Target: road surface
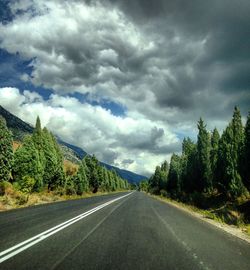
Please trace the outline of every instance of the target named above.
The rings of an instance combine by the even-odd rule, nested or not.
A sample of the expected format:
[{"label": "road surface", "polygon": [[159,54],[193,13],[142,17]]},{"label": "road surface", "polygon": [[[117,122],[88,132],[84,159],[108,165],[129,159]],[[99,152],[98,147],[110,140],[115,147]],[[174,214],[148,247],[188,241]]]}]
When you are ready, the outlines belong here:
[{"label": "road surface", "polygon": [[155,270],[160,269],[170,270],[179,269],[183,270],[188,269],[192,270],[199,269],[203,270],[214,269],[223,270],[250,269],[250,245],[246,242],[224,232],[219,229],[172,206],[154,199],[141,192],[134,192],[130,194],[122,193],[71,201],[67,201],[15,210],[0,213],[0,269],[9,270],[28,269],[105,269],[109,270],[116,269],[151,269]]}]

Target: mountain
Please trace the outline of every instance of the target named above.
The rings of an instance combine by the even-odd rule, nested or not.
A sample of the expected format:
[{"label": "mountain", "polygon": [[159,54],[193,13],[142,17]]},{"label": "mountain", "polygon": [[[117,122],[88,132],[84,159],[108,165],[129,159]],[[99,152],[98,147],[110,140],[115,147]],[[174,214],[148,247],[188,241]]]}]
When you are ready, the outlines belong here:
[{"label": "mountain", "polygon": [[[22,141],[25,135],[33,133],[34,127],[28,124],[22,120],[5,109],[0,105],[0,115],[5,118],[8,128],[12,131],[13,135],[13,139],[17,141]],[[63,141],[57,135],[56,137],[58,142],[62,150],[65,159],[72,161],[71,162],[77,163],[85,156],[89,154],[79,147],[68,143]],[[103,166],[110,170],[115,170],[122,178],[127,180],[131,183],[138,183],[142,180],[146,179],[146,177],[114,166],[101,162],[100,162]]]}]

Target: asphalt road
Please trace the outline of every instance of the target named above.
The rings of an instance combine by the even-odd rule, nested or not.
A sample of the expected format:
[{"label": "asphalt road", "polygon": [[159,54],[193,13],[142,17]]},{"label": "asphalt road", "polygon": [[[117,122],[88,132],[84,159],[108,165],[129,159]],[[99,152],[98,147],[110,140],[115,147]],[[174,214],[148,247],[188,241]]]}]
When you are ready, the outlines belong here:
[{"label": "asphalt road", "polygon": [[[151,198],[143,193],[135,192],[114,202],[117,198],[127,194],[123,193],[72,201],[62,202],[32,207],[0,213],[0,262],[0,269],[9,270],[28,269],[105,269],[109,270],[116,269],[151,269],[155,270],[160,269],[170,270],[179,269],[183,270],[188,269],[216,269],[220,270],[231,269],[250,270],[250,244],[224,232],[217,228],[174,207]],[[104,203],[113,201],[105,206]],[[8,251],[13,245],[14,249]],[[26,243],[22,242],[29,239]]]}]

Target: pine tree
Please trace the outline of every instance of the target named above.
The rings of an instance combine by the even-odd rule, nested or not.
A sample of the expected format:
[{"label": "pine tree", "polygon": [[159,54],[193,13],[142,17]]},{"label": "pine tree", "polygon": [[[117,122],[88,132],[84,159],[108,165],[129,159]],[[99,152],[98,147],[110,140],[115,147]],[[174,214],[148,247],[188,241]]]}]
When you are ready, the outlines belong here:
[{"label": "pine tree", "polygon": [[203,120],[201,118],[198,123],[198,129],[199,131],[197,141],[197,154],[199,170],[199,175],[200,181],[198,186],[197,187],[198,191],[211,191],[212,187],[212,177],[210,159],[210,151],[211,147],[210,142],[210,136],[206,129],[206,127]]},{"label": "pine tree", "polygon": [[44,183],[48,185],[48,190],[52,190],[59,186],[64,186],[65,178],[65,176],[63,170],[63,160],[61,152],[55,138],[54,138],[53,134],[49,132],[45,127],[42,132],[42,137],[43,141],[42,145],[42,149],[45,160],[44,169],[43,180],[44,178]]},{"label": "pine tree", "polygon": [[181,169],[181,159],[178,155],[174,154],[171,156],[169,172],[168,176],[167,189],[168,192],[175,196],[181,192],[181,185],[180,181]]},{"label": "pine tree", "polygon": [[149,183],[150,188],[151,192],[155,194],[159,194],[160,190],[160,186],[162,174],[161,173],[161,168],[160,166],[156,166],[154,175],[150,178]]},{"label": "pine tree", "polygon": [[64,186],[65,184],[65,175],[63,167],[63,155],[58,143],[57,143],[56,139],[52,133],[50,133],[51,139],[52,137],[53,146],[55,150],[57,163],[56,178],[55,176],[56,182],[56,186]]},{"label": "pine tree", "polygon": [[218,171],[217,176],[220,180],[220,184],[223,188],[222,191],[229,194],[231,198],[235,198],[241,195],[245,192],[245,188],[242,182],[240,171],[240,161],[242,160],[244,136],[242,123],[239,109],[236,106],[235,108],[232,120],[227,127],[223,133],[221,138],[219,142],[218,161]]},{"label": "pine tree", "polygon": [[52,190],[55,186],[55,184],[54,182],[56,181],[55,177],[57,169],[57,162],[56,151],[55,151],[53,143],[52,138],[49,132],[45,127],[43,130],[43,137],[42,135],[43,141],[43,151],[45,159],[44,173],[43,176],[44,184],[48,185],[48,190]]},{"label": "pine tree", "polygon": [[89,187],[89,185],[86,174],[86,167],[85,160],[82,160],[78,169],[78,171],[74,179],[75,188],[77,195],[82,195],[82,193],[88,191]]},{"label": "pine tree", "polygon": [[217,169],[218,155],[219,145],[220,136],[218,130],[215,128],[212,133],[211,140],[211,145],[210,158],[211,166],[212,176],[213,186],[215,187],[219,186],[217,184],[216,176],[218,174],[216,173]]},{"label": "pine tree", "polygon": [[19,182],[21,184],[28,177],[34,180],[35,185],[34,186],[34,190],[38,191],[42,186],[42,181],[43,169],[41,165],[39,155],[37,150],[31,137],[27,136],[24,140],[23,145],[17,149],[14,155],[13,176],[15,181]]},{"label": "pine tree", "polygon": [[98,190],[99,186],[98,169],[98,165],[99,163],[95,156],[89,157],[91,156],[86,156],[85,161],[86,165],[88,169],[87,173],[87,177],[89,181],[90,187],[91,188],[93,193],[96,193]]},{"label": "pine tree", "polygon": [[[33,132],[32,137],[34,144],[34,145],[38,152],[40,164],[41,164],[42,170],[43,171],[44,171],[46,160],[44,154],[43,147],[44,149],[43,141],[43,137],[42,133],[41,122],[39,116],[38,116],[36,120],[36,123],[35,128]],[[42,186],[44,185],[43,180],[41,184]],[[43,176],[43,172],[42,173]]]},{"label": "pine tree", "polygon": [[9,181],[10,177],[10,174],[13,161],[13,146],[12,135],[10,131],[8,129],[6,125],[6,122],[4,118],[0,117],[0,182],[3,181]]},{"label": "pine tree", "polygon": [[180,182],[184,191],[188,193],[190,193],[194,192],[199,184],[198,168],[197,151],[197,147],[195,143],[189,138],[184,138],[182,146],[182,154],[180,164],[181,162],[181,169]]}]

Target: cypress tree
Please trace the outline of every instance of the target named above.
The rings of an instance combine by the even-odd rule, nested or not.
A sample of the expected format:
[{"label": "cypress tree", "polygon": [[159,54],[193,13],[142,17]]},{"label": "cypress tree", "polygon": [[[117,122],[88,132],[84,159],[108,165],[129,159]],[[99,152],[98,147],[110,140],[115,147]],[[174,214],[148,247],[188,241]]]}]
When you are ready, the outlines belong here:
[{"label": "cypress tree", "polygon": [[4,118],[0,117],[0,182],[3,181],[9,181],[10,177],[10,174],[13,161],[13,147],[12,134],[8,129],[6,125],[6,122]]},{"label": "cypress tree", "polygon": [[64,186],[65,182],[65,175],[63,167],[63,155],[61,150],[53,134],[51,133],[50,132],[51,139],[52,137],[53,146],[55,150],[56,156],[57,165],[56,168],[57,168],[56,173],[56,178],[55,176],[56,182],[56,186]]},{"label": "cypress tree", "polygon": [[243,154],[243,145],[244,139],[243,126],[241,120],[240,110],[236,107],[235,108],[232,120],[227,127],[223,133],[221,138],[219,142],[218,163],[218,176],[220,180],[220,183],[223,188],[223,191],[228,194],[231,198],[235,198],[243,194],[245,190],[240,173],[240,164],[241,158]]},{"label": "cypress tree", "polygon": [[181,172],[180,181],[182,185],[183,190],[188,193],[190,193],[194,192],[199,184],[198,168],[197,153],[197,147],[195,143],[189,138],[184,138],[182,146],[181,167]]},{"label": "cypress tree", "polygon": [[43,176],[44,184],[48,185],[48,189],[51,190],[52,190],[55,185],[54,181],[55,182],[56,181],[55,177],[57,169],[57,162],[56,151],[55,151],[53,143],[52,138],[49,132],[45,127],[43,130],[43,151],[45,159],[44,173]]},{"label": "cypress tree", "polygon": [[74,179],[75,188],[77,195],[82,195],[82,193],[88,191],[89,185],[86,174],[86,165],[84,160],[82,160],[78,169],[78,171]]},{"label": "cypress tree", "polygon": [[110,191],[109,178],[108,170],[106,168],[104,171],[104,188],[106,191]]},{"label": "cypress tree", "polygon": [[17,149],[14,155],[13,176],[15,181],[19,182],[21,185],[23,180],[24,181],[26,177],[28,177],[34,180],[35,185],[34,186],[34,190],[38,191],[42,186],[42,181],[43,169],[40,162],[39,154],[37,150],[31,137],[27,136],[24,140],[23,145]]},{"label": "cypress tree", "polygon": [[218,130],[215,128],[212,133],[211,140],[211,147],[210,156],[211,166],[212,176],[213,186],[216,187],[218,186],[216,180],[216,175],[218,158],[218,154],[219,144],[220,136]]},{"label": "cypress tree", "polygon": [[181,185],[180,181],[181,169],[181,159],[178,155],[174,154],[171,156],[169,172],[168,176],[167,191],[168,191],[173,195],[175,196],[181,192]]},{"label": "cypress tree", "polygon": [[99,186],[98,169],[98,163],[99,163],[95,156],[89,157],[91,156],[87,156],[85,159],[86,165],[88,169],[87,174],[87,175],[89,182],[91,188],[93,193],[96,193],[98,190]]},{"label": "cypress tree", "polygon": [[[42,132],[41,123],[39,116],[37,116],[36,123],[34,131],[32,135],[32,140],[33,138],[34,145],[38,152],[40,163],[43,171],[44,171],[46,160],[44,154],[43,136]],[[44,185],[43,180],[41,184],[42,186]],[[42,173],[43,176],[43,172]]]},{"label": "cypress tree", "polygon": [[59,186],[64,186],[65,181],[65,177],[63,169],[63,160],[61,152],[59,147],[52,133],[50,133],[45,127],[42,132],[42,140],[43,138],[42,148],[44,159],[44,173],[43,175],[44,183],[48,185],[48,190],[52,190]]},{"label": "cypress tree", "polygon": [[161,168],[160,166],[156,166],[154,175],[151,178],[149,182],[151,192],[155,194],[159,194],[160,190],[161,176],[162,178],[161,172]]},{"label": "cypress tree", "polygon": [[199,180],[198,191],[211,191],[212,187],[212,179],[210,159],[210,147],[211,149],[210,140],[210,136],[206,129],[206,127],[203,120],[201,118],[198,123],[198,129],[199,131],[197,141],[197,152],[198,164]]}]

